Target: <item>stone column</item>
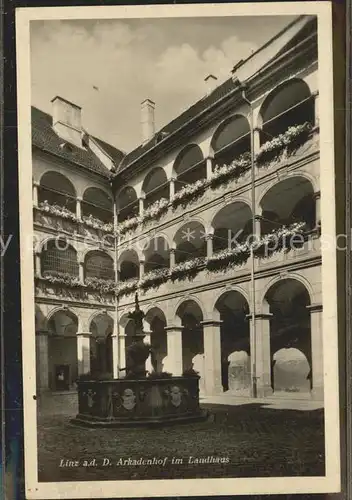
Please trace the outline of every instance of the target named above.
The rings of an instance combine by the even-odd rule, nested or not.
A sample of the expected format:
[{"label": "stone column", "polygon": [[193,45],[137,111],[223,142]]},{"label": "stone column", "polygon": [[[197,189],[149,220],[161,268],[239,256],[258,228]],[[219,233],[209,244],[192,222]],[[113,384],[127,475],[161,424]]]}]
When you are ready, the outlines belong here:
[{"label": "stone column", "polygon": [[34,207],[38,207],[38,189],[39,183],[36,181],[34,181],[33,184],[33,205]]},{"label": "stone column", "polygon": [[138,201],[139,201],[139,216],[142,216],[144,212],[144,198],[142,197],[140,197]]},{"label": "stone column", "polygon": [[141,260],[139,266],[139,277],[142,278],[145,272],[145,261]]},{"label": "stone column", "polygon": [[322,304],[314,304],[306,307],[310,311],[311,331],[311,342],[312,364],[312,397],[317,400],[322,401],[324,398],[324,376],[323,353],[322,323]]},{"label": "stone column", "polygon": [[[142,341],[146,344],[152,345],[151,336],[151,332],[149,323],[147,321],[143,320],[143,332],[145,335]],[[146,361],[146,370],[150,373],[154,372],[153,371],[153,367],[151,361],[151,356],[150,354],[148,358]]]},{"label": "stone column", "polygon": [[165,370],[171,373],[175,376],[180,376],[183,372],[182,340],[182,334],[183,328],[178,326],[169,326],[164,328],[167,334],[167,359],[165,365]]},{"label": "stone column", "polygon": [[205,391],[206,395],[213,395],[222,393],[221,366],[221,338],[220,329],[221,321],[209,320],[201,322],[203,329],[205,363]]},{"label": "stone column", "polygon": [[39,392],[42,392],[49,389],[49,366],[48,343],[48,331],[44,330],[40,330],[36,332],[36,353],[37,375],[37,388]]},{"label": "stone column", "polygon": [[321,198],[320,191],[314,193],[315,205],[316,216],[315,219],[315,229],[319,228],[321,224]]},{"label": "stone column", "polygon": [[169,197],[170,201],[172,201],[174,197],[175,193],[175,178],[171,178],[169,182]]},{"label": "stone column", "polygon": [[114,322],[114,327],[112,337],[112,349],[113,371],[113,378],[118,380],[119,376],[119,369],[120,365],[119,360],[119,345],[118,328],[115,320]]},{"label": "stone column", "polygon": [[90,372],[90,346],[91,332],[78,332],[77,335],[77,345],[78,367],[78,375],[86,374]]},{"label": "stone column", "polygon": [[175,249],[171,248],[170,251],[170,268],[171,270],[174,266],[175,268]]},{"label": "stone column", "polygon": [[80,261],[79,262],[79,279],[82,284],[84,284],[85,277],[84,274],[84,261],[82,260]]},{"label": "stone column", "polygon": [[[120,333],[118,337],[119,349],[118,355],[119,357],[119,369],[124,369],[126,366],[126,343],[125,341],[126,337],[125,333]],[[125,370],[124,372],[120,372],[120,376],[124,377],[126,374]],[[124,332],[123,328],[121,330]]]},{"label": "stone column", "polygon": [[260,215],[256,215],[255,218],[255,235],[254,235],[256,239],[260,239],[261,235],[261,217]]},{"label": "stone column", "polygon": [[208,234],[206,235],[207,247],[207,257],[208,259],[212,257],[213,253],[213,234]]},{"label": "stone column", "polygon": [[35,251],[35,272],[36,276],[41,277],[41,254],[39,251]]},{"label": "stone column", "polygon": [[76,216],[78,220],[82,220],[82,211],[81,206],[82,198],[78,197],[77,196],[76,203]]},{"label": "stone column", "polygon": [[254,128],[253,133],[253,143],[254,155],[255,155],[259,152],[260,148],[260,134],[261,130],[258,128]]},{"label": "stone column", "polygon": [[210,179],[212,175],[213,159],[211,157],[207,157],[209,158],[206,158],[206,177],[208,181]]},{"label": "stone column", "polygon": [[270,338],[270,322],[271,314],[267,313],[268,314],[257,314],[255,318],[255,329],[254,327],[252,315],[248,315],[250,322],[250,347],[251,363],[252,385],[252,396],[260,398],[272,395],[271,378],[271,361]]}]

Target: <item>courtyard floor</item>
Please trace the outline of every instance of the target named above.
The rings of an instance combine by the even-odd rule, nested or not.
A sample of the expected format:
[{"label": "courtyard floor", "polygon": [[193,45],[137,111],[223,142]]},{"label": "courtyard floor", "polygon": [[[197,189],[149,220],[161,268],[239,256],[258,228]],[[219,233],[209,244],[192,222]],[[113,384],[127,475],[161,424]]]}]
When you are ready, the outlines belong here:
[{"label": "courtyard floor", "polygon": [[[206,403],[201,405],[210,412],[210,418],[205,422],[151,429],[98,429],[80,428],[70,424],[70,417],[62,414],[52,415],[44,414],[38,417],[39,481],[72,481],[188,478],[314,476],[325,475],[324,438],[324,409],[290,409],[256,403],[232,405]],[[145,459],[164,460],[163,465],[154,464],[122,465],[123,461]],[[109,465],[103,465],[105,459],[109,459]]]}]

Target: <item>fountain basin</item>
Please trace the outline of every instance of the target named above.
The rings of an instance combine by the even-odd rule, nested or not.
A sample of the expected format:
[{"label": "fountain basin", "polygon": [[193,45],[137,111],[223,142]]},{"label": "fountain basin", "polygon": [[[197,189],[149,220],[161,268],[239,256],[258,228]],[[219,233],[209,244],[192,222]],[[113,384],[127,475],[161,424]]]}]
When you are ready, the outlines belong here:
[{"label": "fountain basin", "polygon": [[99,381],[95,380],[78,381],[79,414],[70,422],[76,425],[92,427],[146,426],[206,420],[208,413],[201,409],[199,403],[199,376],[180,377],[166,378],[119,379]]}]

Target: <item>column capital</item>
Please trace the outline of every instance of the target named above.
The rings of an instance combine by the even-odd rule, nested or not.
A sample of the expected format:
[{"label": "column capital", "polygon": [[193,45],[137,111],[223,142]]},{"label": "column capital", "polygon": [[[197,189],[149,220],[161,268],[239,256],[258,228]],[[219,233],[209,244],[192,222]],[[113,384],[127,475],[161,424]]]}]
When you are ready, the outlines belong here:
[{"label": "column capital", "polygon": [[40,186],[40,182],[36,180],[33,181],[33,186],[38,187]]},{"label": "column capital", "polygon": [[138,196],[138,200],[143,200],[144,201],[146,197],[145,194],[146,193],[141,193],[139,197]]},{"label": "column capital", "polygon": [[262,131],[260,127],[253,127],[253,132],[261,132]]},{"label": "column capital", "polygon": [[81,196],[77,196],[76,199],[76,201],[81,202],[83,201],[83,198]]},{"label": "column capital", "polygon": [[50,335],[48,330],[44,329],[39,329],[35,331],[35,335],[38,336],[42,336],[46,337]]},{"label": "column capital", "polygon": [[307,309],[312,313],[317,312],[321,312],[323,309],[323,305],[321,304],[313,304],[306,306],[306,310]]},{"label": "column capital", "polygon": [[171,332],[169,333],[176,332],[182,333],[183,329],[183,327],[181,326],[177,326],[169,325],[171,326],[167,326],[163,329],[167,332]]},{"label": "column capital", "polygon": [[203,327],[212,326],[220,326],[223,322],[222,320],[218,320],[208,319],[200,322]]},{"label": "column capital", "polygon": [[321,198],[321,194],[320,190],[315,192],[314,191],[313,198],[314,200],[319,199]]},{"label": "column capital", "polygon": [[212,233],[206,233],[205,236],[205,240],[213,240],[214,236],[214,234]]},{"label": "column capital", "polygon": [[169,252],[174,254],[176,251],[176,249],[175,248],[171,248],[170,247]]},{"label": "column capital", "polygon": [[177,179],[177,177],[173,177],[173,175],[169,180],[169,182],[175,182]]},{"label": "column capital", "polygon": [[[272,313],[258,313],[256,314],[255,315],[255,319],[270,319],[274,316],[273,315]],[[251,320],[252,320],[253,316],[253,314],[251,313],[246,315],[246,319]]]},{"label": "column capital", "polygon": [[77,337],[88,338],[92,336],[92,333],[90,332],[77,332],[76,335]]}]

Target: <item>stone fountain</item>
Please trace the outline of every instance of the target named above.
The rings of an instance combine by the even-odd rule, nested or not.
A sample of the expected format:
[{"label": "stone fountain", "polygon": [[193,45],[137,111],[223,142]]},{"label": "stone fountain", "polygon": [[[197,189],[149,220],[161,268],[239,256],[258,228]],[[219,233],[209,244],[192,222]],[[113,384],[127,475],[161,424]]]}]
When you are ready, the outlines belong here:
[{"label": "stone fountain", "polygon": [[[207,413],[199,407],[199,377],[195,372],[182,376],[173,376],[167,373],[156,373],[152,346],[144,343],[143,321],[144,315],[139,306],[138,295],[135,295],[135,308],[129,315],[134,327],[133,342],[126,350],[125,378],[102,380],[98,380],[88,377],[78,381],[78,394],[79,414],[70,422],[76,425],[95,427],[147,426],[197,421],[207,419]],[[151,361],[154,371],[148,375],[146,371],[146,361],[151,355]]]}]

